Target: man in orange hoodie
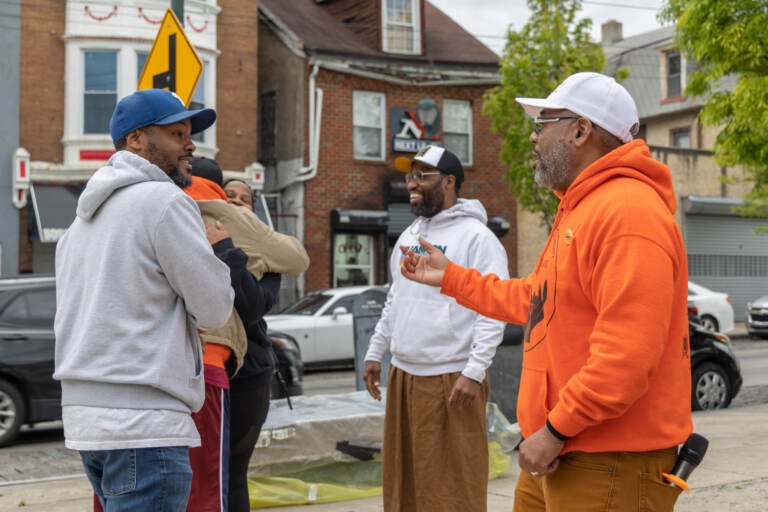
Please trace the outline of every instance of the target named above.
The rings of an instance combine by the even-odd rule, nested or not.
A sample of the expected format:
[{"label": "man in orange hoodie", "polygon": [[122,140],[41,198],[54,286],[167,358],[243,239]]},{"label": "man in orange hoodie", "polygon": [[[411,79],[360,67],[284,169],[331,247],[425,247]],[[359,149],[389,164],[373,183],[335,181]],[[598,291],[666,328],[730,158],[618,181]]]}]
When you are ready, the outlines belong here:
[{"label": "man in orange hoodie", "polygon": [[673,510],[680,488],[669,485],[661,475],[674,467],[678,447],[692,431],[690,408],[691,385],[687,313],[687,264],[684,244],[674,217],[676,202],[669,168],[652,158],[644,140],[633,140],[639,124],[634,100],[613,78],[595,73],[577,73],[567,78],[547,99],[516,98],[533,120],[534,170],[537,183],[554,191],[561,200],[551,233],[533,272],[528,277],[504,280],[456,265],[425,241],[421,242],[428,255],[420,256],[407,249],[402,274],[411,279],[436,286],[465,306],[492,318],[526,325],[518,417],[524,439],[519,448],[520,473],[515,493],[514,511]]}]

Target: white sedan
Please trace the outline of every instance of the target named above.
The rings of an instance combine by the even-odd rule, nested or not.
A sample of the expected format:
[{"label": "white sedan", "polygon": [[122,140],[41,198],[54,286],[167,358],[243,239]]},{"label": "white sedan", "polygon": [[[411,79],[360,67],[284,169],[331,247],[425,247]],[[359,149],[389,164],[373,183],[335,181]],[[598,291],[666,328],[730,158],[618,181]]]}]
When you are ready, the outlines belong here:
[{"label": "white sedan", "polygon": [[358,329],[366,329],[365,334],[369,335],[379,318],[385,302],[388,287],[371,285],[333,288],[309,293],[302,298],[279,313],[265,317],[269,329],[290,334],[299,344],[303,362],[310,365],[317,364],[351,363],[355,356],[355,320],[358,324]]},{"label": "white sedan", "polygon": [[699,317],[702,325],[710,331],[726,333],[734,330],[734,312],[729,295],[725,293],[713,291],[695,283],[689,281],[688,286],[688,305],[695,307],[695,312]]}]

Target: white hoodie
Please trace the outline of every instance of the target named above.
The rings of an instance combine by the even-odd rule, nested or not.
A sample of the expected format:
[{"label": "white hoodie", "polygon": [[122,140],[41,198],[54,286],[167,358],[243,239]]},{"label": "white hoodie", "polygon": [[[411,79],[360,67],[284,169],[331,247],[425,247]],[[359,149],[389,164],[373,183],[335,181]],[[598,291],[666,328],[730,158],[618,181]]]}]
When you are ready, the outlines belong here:
[{"label": "white hoodie", "polygon": [[423,252],[417,240],[420,236],[444,252],[451,261],[459,265],[476,269],[483,274],[494,273],[502,279],[508,279],[508,266],[506,252],[497,238],[486,226],[487,216],[483,205],[477,200],[458,199],[456,204],[431,218],[419,217],[401,234],[393,251],[390,264],[392,283],[382,315],[371,338],[365,360],[381,361],[387,350],[392,354],[391,364],[412,375],[428,376],[461,371],[464,376],[481,383],[502,339],[504,323],[484,317],[460,305],[452,298],[441,294],[439,288],[425,285],[408,280],[400,272],[401,246],[406,246],[417,252]]}]

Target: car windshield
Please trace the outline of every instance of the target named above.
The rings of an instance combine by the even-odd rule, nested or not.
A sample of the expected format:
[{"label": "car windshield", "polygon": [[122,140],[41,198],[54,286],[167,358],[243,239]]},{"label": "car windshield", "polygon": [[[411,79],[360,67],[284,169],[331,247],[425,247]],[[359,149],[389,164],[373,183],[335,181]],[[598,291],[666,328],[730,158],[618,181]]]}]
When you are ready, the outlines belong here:
[{"label": "car windshield", "polygon": [[289,306],[280,312],[282,314],[289,314],[310,316],[314,314],[328,301],[333,297],[327,294],[315,293],[317,294],[311,294],[304,297],[295,303]]}]

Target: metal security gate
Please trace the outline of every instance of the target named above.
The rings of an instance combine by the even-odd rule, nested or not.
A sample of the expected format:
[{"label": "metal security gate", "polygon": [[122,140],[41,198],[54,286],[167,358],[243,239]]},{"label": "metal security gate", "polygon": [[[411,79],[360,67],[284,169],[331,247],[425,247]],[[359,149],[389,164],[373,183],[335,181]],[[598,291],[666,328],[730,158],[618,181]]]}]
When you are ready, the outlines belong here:
[{"label": "metal security gate", "polygon": [[687,248],[690,280],[713,290],[728,293],[731,298],[736,320],[744,320],[746,303],[768,293],[768,233],[756,234],[756,227],[768,227],[768,219],[743,218],[730,213],[730,207],[724,215],[706,214],[686,212],[684,226],[684,236]]}]

